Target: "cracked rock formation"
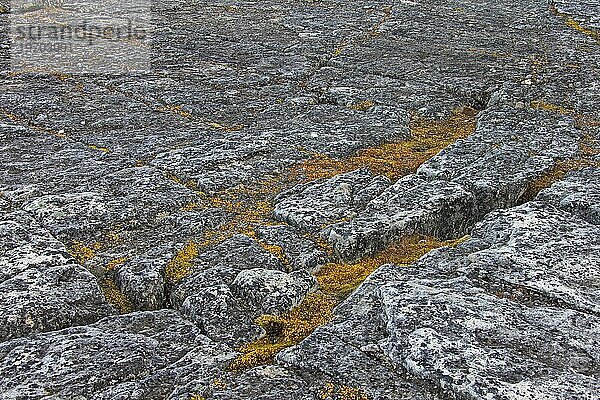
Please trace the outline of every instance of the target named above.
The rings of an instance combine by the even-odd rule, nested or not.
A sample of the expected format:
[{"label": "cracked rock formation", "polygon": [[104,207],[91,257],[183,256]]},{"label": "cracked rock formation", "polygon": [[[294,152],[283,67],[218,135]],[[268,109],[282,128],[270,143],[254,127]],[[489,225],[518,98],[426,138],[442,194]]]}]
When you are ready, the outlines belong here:
[{"label": "cracked rock formation", "polygon": [[16,211],[7,213],[0,213],[0,258],[1,273],[0,278],[0,340],[5,340],[38,332],[52,331],[75,325],[89,324],[116,311],[107,303],[94,276],[87,270],[81,266],[68,254],[67,249],[46,230],[38,225],[30,216],[23,212]]},{"label": "cracked rock formation", "polygon": [[[338,307],[336,321],[316,331],[305,341],[278,356],[278,361],[288,367],[362,387],[371,398],[384,399],[413,395],[401,385],[397,389],[387,384],[387,380],[409,382],[416,379],[433,392],[464,398],[570,398],[593,399],[598,390],[598,355],[595,349],[600,325],[597,291],[592,282],[598,275],[600,248],[598,226],[541,200],[511,209],[493,212],[474,228],[471,239],[454,249],[446,248],[433,251],[410,268],[389,265],[381,267],[344,303]],[[561,192],[558,184],[545,193]],[[387,374],[388,378],[379,381],[373,379]],[[352,367],[357,364],[364,368],[358,371]]]},{"label": "cracked rock formation", "polygon": [[[145,15],[141,2],[0,2],[0,399],[267,400],[596,400],[600,386],[600,5],[597,0],[513,0],[453,1],[337,0],[185,1],[153,2]],[[131,9],[149,26],[151,41],[120,43],[147,50],[149,71],[116,71],[127,63],[123,52],[87,47],[89,58],[105,55],[116,70],[96,74],[62,70],[50,64],[43,68],[17,69],[11,31],[14,18],[37,18],[49,24],[71,22],[76,7],[83,7],[89,22],[117,22]]]}]

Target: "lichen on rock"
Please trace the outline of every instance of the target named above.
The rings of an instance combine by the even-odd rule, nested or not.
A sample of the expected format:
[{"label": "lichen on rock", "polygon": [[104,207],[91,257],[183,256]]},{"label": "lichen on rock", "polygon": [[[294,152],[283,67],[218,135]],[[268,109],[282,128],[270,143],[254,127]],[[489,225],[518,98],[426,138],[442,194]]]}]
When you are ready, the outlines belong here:
[{"label": "lichen on rock", "polygon": [[[437,1],[340,1],[182,2],[112,2],[109,7],[89,2],[39,2],[21,7],[0,0],[0,363],[0,399],[271,400],[596,399],[599,385],[600,280],[600,139],[598,45],[600,7],[597,0],[484,0],[447,4]],[[136,14],[131,23],[148,22],[147,40],[92,37],[106,46],[85,46],[85,60],[108,59],[103,73],[60,68],[58,63],[18,68],[19,49],[13,37],[19,21],[69,24],[78,18],[93,25],[119,26],[131,10]],[[147,51],[148,69],[116,73],[136,51]]]}]

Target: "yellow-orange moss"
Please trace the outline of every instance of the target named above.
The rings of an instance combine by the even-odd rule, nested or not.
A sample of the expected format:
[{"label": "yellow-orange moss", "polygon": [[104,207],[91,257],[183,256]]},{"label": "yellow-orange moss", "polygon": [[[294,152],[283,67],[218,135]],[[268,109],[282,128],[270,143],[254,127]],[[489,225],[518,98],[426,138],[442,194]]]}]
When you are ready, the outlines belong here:
[{"label": "yellow-orange moss", "polygon": [[100,286],[104,294],[107,301],[118,311],[122,314],[128,313],[133,311],[133,307],[131,303],[127,298],[118,288],[114,280],[108,277],[106,277],[99,281]]},{"label": "yellow-orange moss", "polygon": [[245,232],[241,232],[249,237],[253,238],[261,247],[270,253],[274,256],[285,266],[289,265],[289,261],[282,247],[277,245],[274,245],[267,243],[260,239],[254,230],[250,230]]},{"label": "yellow-orange moss", "polygon": [[[199,197],[199,201],[190,206],[190,210],[200,207],[211,207],[223,209],[234,216],[234,220],[231,225],[239,232],[244,231],[249,231],[251,227],[260,224],[267,224],[270,219],[273,209],[272,201],[275,195],[288,188],[298,181],[298,172],[293,170],[280,175],[263,179],[257,182],[245,185],[241,184],[237,187],[209,194],[200,191],[196,191]],[[178,183],[182,182],[180,179]]]},{"label": "yellow-orange moss", "polygon": [[369,400],[369,399],[365,392],[360,389],[344,385],[337,385],[333,383],[326,383],[319,393],[320,398],[324,400],[326,399],[343,400]]},{"label": "yellow-orange moss", "polygon": [[[298,168],[294,168],[280,175],[265,179],[253,184],[245,185],[211,194],[198,191],[195,182],[183,180],[172,174],[166,175],[169,179],[196,192],[199,196],[199,200],[184,206],[182,210],[189,211],[199,208],[220,208],[231,214],[231,220],[217,229],[204,232],[196,247],[201,249],[216,244],[238,233],[246,234],[257,239],[253,233],[256,227],[273,224],[272,216],[273,208],[272,201],[275,195],[297,183],[303,178],[313,179],[332,176],[366,166],[375,173],[385,175],[393,179],[414,171],[423,162],[457,139],[465,137],[474,131],[476,122],[476,111],[468,107],[453,111],[449,118],[439,121],[413,116],[411,123],[412,138],[406,142],[388,144],[363,150],[346,160],[336,160],[324,155],[316,155]],[[167,268],[167,278],[173,281],[179,280],[189,273],[189,268],[175,267],[182,264],[175,257]],[[258,242],[286,265],[287,259],[283,250],[278,246]],[[355,105],[355,109],[367,109],[375,104],[366,100]],[[328,248],[328,244],[322,244],[324,249]]]},{"label": "yellow-orange moss", "polygon": [[168,263],[165,270],[165,276],[168,282],[177,282],[187,276],[190,272],[193,265],[193,261],[199,254],[198,245],[195,241],[190,241],[180,249],[172,259]]},{"label": "yellow-orange moss", "polygon": [[386,22],[391,18],[392,14],[392,6],[385,6],[380,10],[383,14],[381,18],[371,26],[362,39],[361,42],[365,42],[371,39],[381,36],[381,28],[385,22]]},{"label": "yellow-orange moss", "polygon": [[434,120],[413,115],[410,122],[411,136],[408,140],[396,143],[388,143],[358,151],[355,155],[343,160],[332,158],[324,154],[315,154],[308,160],[301,164],[300,170],[309,181],[321,178],[330,178],[336,175],[365,167],[375,174],[384,175],[393,180],[414,172],[423,163],[457,140],[466,137],[475,131],[477,111],[468,107],[454,110],[448,118],[441,120]]},{"label": "yellow-orange moss", "polygon": [[14,114],[9,111],[2,109],[0,109],[0,115],[12,122],[17,122],[19,118]]},{"label": "yellow-orange moss", "polygon": [[211,385],[216,388],[219,389],[226,389],[227,387],[227,385],[222,379],[216,378],[211,381]]},{"label": "yellow-orange moss", "polygon": [[106,264],[105,269],[109,271],[113,271],[116,267],[123,264],[128,261],[128,258],[126,257],[119,257],[119,258],[111,260]]},{"label": "yellow-orange moss", "polygon": [[596,30],[589,28],[587,28],[582,25],[571,17],[567,17],[565,21],[566,25],[575,30],[583,34],[588,36],[597,41],[600,42],[600,32]]},{"label": "yellow-orange moss", "polygon": [[235,190],[225,191],[210,196],[200,193],[205,206],[223,209],[231,214],[235,217],[239,224],[247,227],[253,224],[259,223],[270,216],[273,210],[273,207],[266,194],[257,192],[252,193],[248,193],[246,187],[240,187]]},{"label": "yellow-orange moss", "polygon": [[[199,208],[218,208],[228,212],[231,216],[230,220],[216,229],[205,230],[199,239],[191,242],[168,263],[166,271],[166,278],[171,282],[176,282],[188,275],[191,271],[191,259],[195,258],[201,250],[217,244],[239,233],[248,235],[256,239],[254,230],[257,226],[271,224],[270,218],[273,210],[272,197],[288,186],[286,180],[274,178],[262,180],[256,184],[247,186],[241,185],[234,189],[226,190],[210,195],[196,190],[199,200],[184,206],[182,210],[189,211]],[[261,246],[284,262],[287,262],[282,248],[258,241]],[[184,181],[174,176],[170,176],[170,180],[194,190],[196,186],[193,182]]]},{"label": "yellow-orange moss", "polygon": [[566,13],[560,12],[553,3],[550,7],[550,11],[555,15],[563,19],[565,24],[569,27],[587,36],[588,36],[597,41],[600,42],[600,32],[597,30],[585,27],[580,23],[576,21],[573,17]]},{"label": "yellow-orange moss", "polygon": [[[183,107],[179,105],[165,104],[155,109],[158,111],[165,113],[171,113],[183,117],[187,119],[194,119],[194,116],[191,112],[185,111]],[[220,123],[213,121],[201,119],[204,124],[213,129],[228,132],[234,132],[242,130],[245,126],[241,124],[229,125],[224,125]]]},{"label": "yellow-orange moss", "polygon": [[199,206],[199,204],[195,202],[192,202],[185,205],[181,208],[181,211],[192,211],[198,208]]},{"label": "yellow-orange moss", "polygon": [[166,104],[157,108],[158,111],[163,112],[170,112],[188,119],[192,117],[192,114],[186,111],[180,106],[174,105]]},{"label": "yellow-orange moss", "polygon": [[370,100],[364,100],[350,105],[349,108],[356,111],[367,111],[371,108],[375,106],[375,102],[374,102]]},{"label": "yellow-orange moss", "polygon": [[[255,239],[263,248],[271,253],[287,265],[288,261],[282,247],[265,243],[257,238],[255,231],[256,227],[275,224],[272,218],[273,206],[272,201],[274,196],[297,182],[298,173],[290,170],[287,174],[264,179],[252,184],[244,185],[210,194],[196,190],[195,183],[183,180],[173,175],[166,176],[171,180],[196,192],[198,200],[183,207],[181,211],[189,211],[206,208],[219,208],[230,214],[230,219],[218,228],[204,231],[199,239],[194,241],[196,252],[217,244],[237,234],[245,234]],[[176,255],[167,267],[167,278],[174,283],[186,276],[190,271],[186,263],[180,263]]]},{"label": "yellow-orange moss", "polygon": [[462,242],[465,238],[450,241],[441,241],[434,238],[414,235],[406,238],[376,255],[351,265],[329,263],[316,274],[320,287],[320,292],[308,294],[302,302],[290,311],[281,315],[264,315],[258,318],[255,322],[265,330],[265,336],[240,348],[241,355],[230,364],[230,370],[239,371],[260,365],[272,363],[275,355],[280,351],[298,343],[312,333],[316,328],[325,324],[333,318],[333,309],[338,303],[361,283],[379,266],[387,263],[402,264],[410,264],[432,249],[443,246],[455,246]]},{"label": "yellow-orange moss", "polygon": [[197,189],[197,185],[195,182],[188,180],[183,179],[171,173],[166,173],[165,176],[168,179],[181,186],[185,187],[190,190],[195,190]]},{"label": "yellow-orange moss", "polygon": [[210,127],[214,129],[223,131],[228,132],[236,132],[241,130],[244,129],[244,125],[240,124],[229,125],[225,125],[215,122],[209,121],[204,122]]},{"label": "yellow-orange moss", "polygon": [[581,113],[574,109],[555,104],[542,100],[535,100],[530,103],[530,107],[534,109],[541,110],[549,112],[557,113],[561,115],[569,116],[575,119],[575,127],[580,129],[589,127],[600,126],[600,121],[596,119],[592,116]]},{"label": "yellow-orange moss", "polygon": [[332,310],[337,303],[335,299],[325,294],[314,293],[308,295],[301,303],[290,311],[281,315],[262,315],[255,322],[266,331],[266,335],[254,342],[242,346],[239,350],[242,354],[230,364],[230,369],[234,371],[244,370],[259,365],[272,363],[275,355],[285,348],[295,345],[305,338],[317,328],[328,322],[333,316]]},{"label": "yellow-orange moss", "polygon": [[123,227],[122,225],[116,225],[107,231],[103,233],[103,239],[104,246],[113,246],[118,245],[123,243],[123,239],[120,233]]},{"label": "yellow-orange moss", "polygon": [[257,240],[259,244],[261,247],[269,252],[273,255],[285,266],[289,264],[289,261],[282,247],[277,245],[268,244],[261,240]]},{"label": "yellow-orange moss", "polygon": [[101,243],[96,242],[89,245],[86,245],[83,243],[75,240],[68,250],[71,255],[76,259],[79,264],[84,265],[88,261],[94,258],[98,252],[102,247]]},{"label": "yellow-orange moss", "polygon": [[340,296],[346,296],[354,290],[373,272],[379,267],[384,264],[408,265],[413,263],[421,257],[433,249],[445,246],[455,246],[461,243],[466,237],[458,240],[442,241],[436,238],[420,235],[411,235],[389,246],[385,249],[373,256],[365,258],[355,263],[329,263],[323,266],[316,274],[320,289],[325,293]]},{"label": "yellow-orange moss", "polygon": [[109,153],[111,151],[108,148],[95,145],[88,145],[88,148],[105,153]]},{"label": "yellow-orange moss", "polygon": [[558,113],[562,115],[575,116],[576,112],[575,110],[541,100],[535,100],[530,103],[530,108],[541,110]]},{"label": "yellow-orange moss", "polygon": [[530,201],[534,199],[540,191],[548,188],[565,177],[570,172],[578,170],[587,167],[600,167],[600,163],[592,158],[600,153],[595,140],[590,134],[583,136],[579,143],[579,153],[578,157],[574,158],[556,161],[552,169],[543,174],[536,179],[530,182],[521,198],[524,201]]},{"label": "yellow-orange moss", "polygon": [[539,192],[550,187],[555,183],[563,179],[567,173],[581,169],[590,166],[600,166],[600,163],[591,160],[587,158],[582,158],[580,159],[576,159],[560,160],[556,162],[553,168],[536,179],[529,183],[525,192],[522,196],[523,201],[530,201],[534,199]]}]

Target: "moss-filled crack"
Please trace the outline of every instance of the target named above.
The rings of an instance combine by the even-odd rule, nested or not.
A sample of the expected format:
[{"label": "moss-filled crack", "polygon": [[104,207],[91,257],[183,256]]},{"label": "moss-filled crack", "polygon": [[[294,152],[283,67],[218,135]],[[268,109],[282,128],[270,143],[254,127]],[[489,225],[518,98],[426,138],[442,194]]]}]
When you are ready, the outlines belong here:
[{"label": "moss-filled crack", "polygon": [[300,165],[303,175],[309,180],[328,178],[361,168],[366,168],[376,175],[383,175],[393,180],[414,172],[423,163],[457,140],[467,137],[475,131],[477,119],[477,110],[467,107],[454,110],[448,118],[437,120],[422,117],[417,114],[413,114],[410,122],[411,137],[406,140],[394,143],[387,143],[358,151],[355,155],[345,159],[336,159],[324,154],[314,154],[311,158]]},{"label": "moss-filled crack", "polygon": [[331,382],[327,382],[321,389],[318,394],[320,399],[325,400],[325,399],[346,400],[370,400],[366,393],[362,390],[358,388],[340,384],[335,384]]},{"label": "moss-filled crack", "polygon": [[562,19],[565,25],[574,30],[586,36],[587,36],[600,43],[600,31],[586,26],[577,20],[571,15],[560,11],[553,1],[550,5],[550,10],[552,14]]},{"label": "moss-filled crack", "polygon": [[333,317],[333,308],[350,294],[373,272],[380,266],[385,264],[408,265],[412,264],[425,254],[433,249],[445,246],[457,246],[467,238],[449,241],[441,241],[436,238],[416,235],[407,237],[387,248],[374,256],[365,258],[355,263],[329,263],[324,266],[315,274],[319,285],[319,291],[308,294],[302,302],[290,311],[279,315],[262,315],[255,322],[265,330],[266,334],[257,340],[242,346],[238,350],[241,354],[230,364],[229,368],[234,371],[240,371],[260,365],[272,363],[276,354],[282,350],[297,344],[308,336],[317,328],[329,322]]},{"label": "moss-filled crack", "polygon": [[583,134],[578,144],[579,150],[578,155],[572,158],[556,160],[553,166],[547,171],[529,183],[525,191],[521,197],[521,203],[533,200],[539,192],[550,187],[556,182],[560,181],[570,172],[578,170],[587,167],[600,167],[600,162],[596,158],[600,151],[597,141],[591,133],[585,132],[588,128],[600,125],[599,121],[592,117],[578,112],[575,110],[567,107],[546,102],[541,100],[537,100],[530,103],[531,108],[544,111],[571,117],[574,119],[574,126],[583,132]]},{"label": "moss-filled crack", "polygon": [[[466,107],[452,111],[447,118],[440,120],[431,119],[412,114],[410,126],[412,137],[404,142],[390,143],[362,150],[344,160],[335,160],[325,156],[317,155],[280,176],[261,181],[254,185],[242,186],[210,195],[199,191],[195,182],[182,179],[173,174],[166,175],[170,180],[198,194],[199,200],[183,207],[183,211],[211,208],[219,208],[231,214],[232,218],[218,229],[206,231],[200,237],[185,244],[167,265],[166,280],[173,285],[188,275],[199,252],[223,241],[237,233],[243,233],[255,239],[264,248],[286,264],[287,256],[281,247],[261,243],[254,231],[260,226],[276,224],[272,217],[274,196],[298,183],[321,178],[329,178],[339,174],[366,167],[374,173],[397,179],[413,172],[424,162],[455,141],[466,137],[475,131],[477,119],[477,110]],[[379,253],[354,263],[327,263],[316,274],[319,290],[306,296],[302,302],[288,312],[278,315],[262,315],[255,322],[267,332],[263,337],[239,348],[241,355],[231,363],[230,370],[239,371],[255,366],[271,363],[275,355],[283,349],[297,344],[316,329],[332,320],[334,307],[356,289],[375,269],[384,264],[409,265],[434,248],[457,245],[460,241],[442,241],[435,238],[415,235],[400,240]],[[329,244],[309,236],[315,243],[332,257]]]},{"label": "moss-filled crack", "polygon": [[[114,274],[117,267],[126,263],[130,258],[122,256],[111,260],[106,263],[100,273],[96,272],[98,280],[98,284],[109,304],[122,314],[132,312],[134,309],[133,305],[124,293],[120,291],[114,279]],[[67,248],[70,255],[81,265],[86,267],[88,262],[96,257],[99,252],[120,244],[122,240],[119,233],[121,226],[116,226],[104,232],[103,232],[99,240],[86,243],[76,240],[72,241]]]}]

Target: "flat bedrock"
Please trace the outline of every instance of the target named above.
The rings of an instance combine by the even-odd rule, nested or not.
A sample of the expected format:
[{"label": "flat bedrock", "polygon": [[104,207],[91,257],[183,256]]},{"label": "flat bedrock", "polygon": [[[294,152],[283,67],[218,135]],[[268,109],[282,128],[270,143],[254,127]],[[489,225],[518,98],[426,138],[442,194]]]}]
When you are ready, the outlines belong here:
[{"label": "flat bedrock", "polygon": [[[497,0],[443,4],[433,1],[333,1],[189,2],[179,0],[153,5],[152,71],[146,74],[59,74],[54,71],[10,72],[9,3],[0,0],[0,399],[228,399],[423,399],[596,399],[600,381],[600,171],[598,154],[600,79],[600,3],[596,0]],[[358,261],[413,233],[451,240],[469,235],[459,246],[435,249],[410,266],[384,264],[334,309],[334,318],[298,344],[279,353],[272,364],[232,373],[228,365],[240,355],[235,349],[267,333],[254,322],[261,314],[283,315],[319,288],[313,274],[329,261]],[[398,179],[385,178],[368,165],[311,181],[303,178],[303,166],[318,167],[319,159],[342,163],[358,151],[410,140],[414,117],[441,122],[465,107],[478,110],[476,129]],[[121,9],[103,9],[103,21],[118,21]]]}]

